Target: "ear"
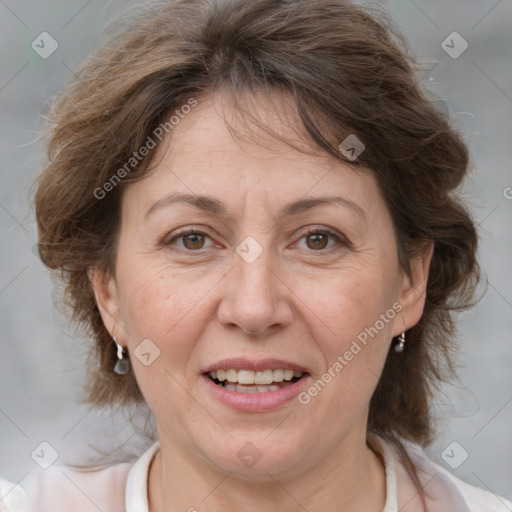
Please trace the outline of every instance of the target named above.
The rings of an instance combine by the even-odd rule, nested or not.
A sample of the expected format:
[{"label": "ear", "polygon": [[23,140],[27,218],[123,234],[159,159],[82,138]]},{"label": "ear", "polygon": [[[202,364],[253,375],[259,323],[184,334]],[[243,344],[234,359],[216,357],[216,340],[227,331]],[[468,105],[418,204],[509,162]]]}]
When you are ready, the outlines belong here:
[{"label": "ear", "polygon": [[434,245],[434,241],[429,241],[424,243],[416,256],[410,262],[410,276],[404,271],[402,274],[402,281],[400,286],[399,301],[402,306],[400,313],[400,318],[395,324],[393,330],[393,336],[397,336],[417,324],[423,313],[425,303],[430,264],[433,255]]},{"label": "ear", "polygon": [[118,289],[113,276],[108,275],[103,271],[97,268],[90,268],[88,271],[88,276],[94,291],[97,304],[105,327],[112,337],[116,337],[118,343],[126,347],[126,330],[122,320],[119,298]]}]

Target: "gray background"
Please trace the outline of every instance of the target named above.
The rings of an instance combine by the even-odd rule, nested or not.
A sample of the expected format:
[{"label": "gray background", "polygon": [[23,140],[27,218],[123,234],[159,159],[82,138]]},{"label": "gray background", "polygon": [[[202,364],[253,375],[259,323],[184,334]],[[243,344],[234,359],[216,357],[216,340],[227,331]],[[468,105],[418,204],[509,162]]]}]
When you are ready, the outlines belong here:
[{"label": "gray background", "polygon": [[[1,73],[0,77],[1,129],[0,249],[1,253],[0,286],[0,454],[0,474],[16,483],[37,469],[30,455],[43,440],[51,443],[63,463],[96,453],[92,447],[114,448],[122,440],[135,453],[149,442],[134,433],[124,417],[111,417],[91,412],[77,401],[86,347],[54,305],[50,275],[34,254],[35,224],[28,205],[34,187],[30,184],[41,168],[41,147],[37,133],[45,126],[41,115],[47,112],[46,103],[97,43],[102,26],[134,2],[83,0],[50,0],[29,1],[0,0]],[[463,191],[479,224],[481,236],[480,260],[489,282],[487,293],[475,309],[460,316],[460,381],[444,388],[436,403],[439,420],[439,438],[428,450],[433,459],[466,481],[512,499],[512,283],[510,257],[512,246],[512,173],[510,169],[512,152],[512,2],[508,0],[388,0],[385,4],[419,59],[431,70],[418,78],[443,100],[471,147],[474,171]],[[58,50],[44,60],[30,47],[33,40],[45,30],[58,42]],[[455,30],[468,42],[469,48],[455,60],[442,49],[441,42]]]}]

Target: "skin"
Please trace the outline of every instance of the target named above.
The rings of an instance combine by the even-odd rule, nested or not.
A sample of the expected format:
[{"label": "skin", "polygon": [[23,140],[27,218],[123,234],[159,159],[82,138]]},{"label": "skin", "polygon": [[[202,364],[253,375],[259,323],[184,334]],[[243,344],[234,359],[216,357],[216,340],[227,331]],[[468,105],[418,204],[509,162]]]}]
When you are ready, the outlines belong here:
[{"label": "skin", "polygon": [[[412,274],[409,278],[399,267],[392,220],[372,173],[355,171],[346,164],[318,150],[315,155],[300,152],[262,132],[248,131],[232,113],[228,99],[218,95],[203,100],[176,126],[147,177],[127,188],[122,199],[121,230],[114,276],[102,276],[98,270],[91,271],[91,279],[106,328],[128,350],[141,391],[154,414],[161,447],[149,470],[149,510],[255,511],[268,510],[381,511],[385,501],[385,476],[382,461],[365,443],[369,403],[394,337],[416,324],[422,315],[432,246],[411,262]],[[307,406],[294,399],[269,413],[234,412],[209,395],[200,374],[206,366],[226,357],[279,358],[305,366],[315,382],[348,348],[360,332],[371,326],[398,301],[402,309]],[[307,136],[291,127],[301,126],[288,97],[276,94],[252,97],[261,119],[287,138],[306,144]],[[229,216],[209,214],[186,202],[168,204],[145,216],[152,204],[171,192],[212,196],[225,204]],[[278,219],[277,212],[290,201],[334,195],[343,197],[357,207],[329,203]],[[146,367],[132,354],[141,341],[148,338],[160,349],[160,357]],[[252,236],[264,250],[254,262],[246,263],[235,250],[247,236]],[[263,456],[251,469],[243,466],[236,453],[250,440]],[[306,235],[307,227],[328,229],[349,242],[337,242],[333,237]],[[191,227],[207,235],[203,238],[174,238],[179,229]],[[222,116],[244,137],[232,137]]]}]

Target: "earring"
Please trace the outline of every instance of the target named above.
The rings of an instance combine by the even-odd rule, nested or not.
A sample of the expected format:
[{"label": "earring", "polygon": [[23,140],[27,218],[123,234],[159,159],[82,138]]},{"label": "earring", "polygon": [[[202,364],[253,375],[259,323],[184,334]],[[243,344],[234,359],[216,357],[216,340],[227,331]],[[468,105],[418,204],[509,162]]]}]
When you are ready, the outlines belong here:
[{"label": "earring", "polygon": [[403,333],[399,335],[398,339],[398,343],[395,345],[394,350],[399,353],[403,352],[405,343],[405,332],[401,332]]},{"label": "earring", "polygon": [[129,360],[123,356],[124,347],[118,343],[115,337],[113,339],[117,347],[117,356],[118,360],[114,367],[114,372],[121,375],[128,373],[130,366]]}]

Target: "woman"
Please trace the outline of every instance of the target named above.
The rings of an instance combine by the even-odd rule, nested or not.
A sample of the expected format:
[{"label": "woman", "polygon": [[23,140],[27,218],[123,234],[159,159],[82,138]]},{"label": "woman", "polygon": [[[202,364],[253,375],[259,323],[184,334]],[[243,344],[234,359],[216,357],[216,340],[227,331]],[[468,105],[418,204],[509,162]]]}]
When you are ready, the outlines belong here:
[{"label": "woman", "polygon": [[52,466],[27,485],[27,510],[228,511],[232,510],[491,511],[509,511],[509,501],[468,485],[429,460],[422,449],[433,437],[429,405],[452,348],[454,327],[451,311],[469,305],[478,278],[476,226],[454,192],[467,174],[468,152],[460,137],[419,90],[412,62],[388,19],[343,0],[175,1],[150,7],[116,35],[87,62],[52,110],[47,165],[40,177],[35,200],[41,258],[46,265],[61,272],[75,319],[88,328],[94,343],[87,389],[89,402],[98,406],[146,403],[154,416],[158,441],[136,461],[83,472]]}]

